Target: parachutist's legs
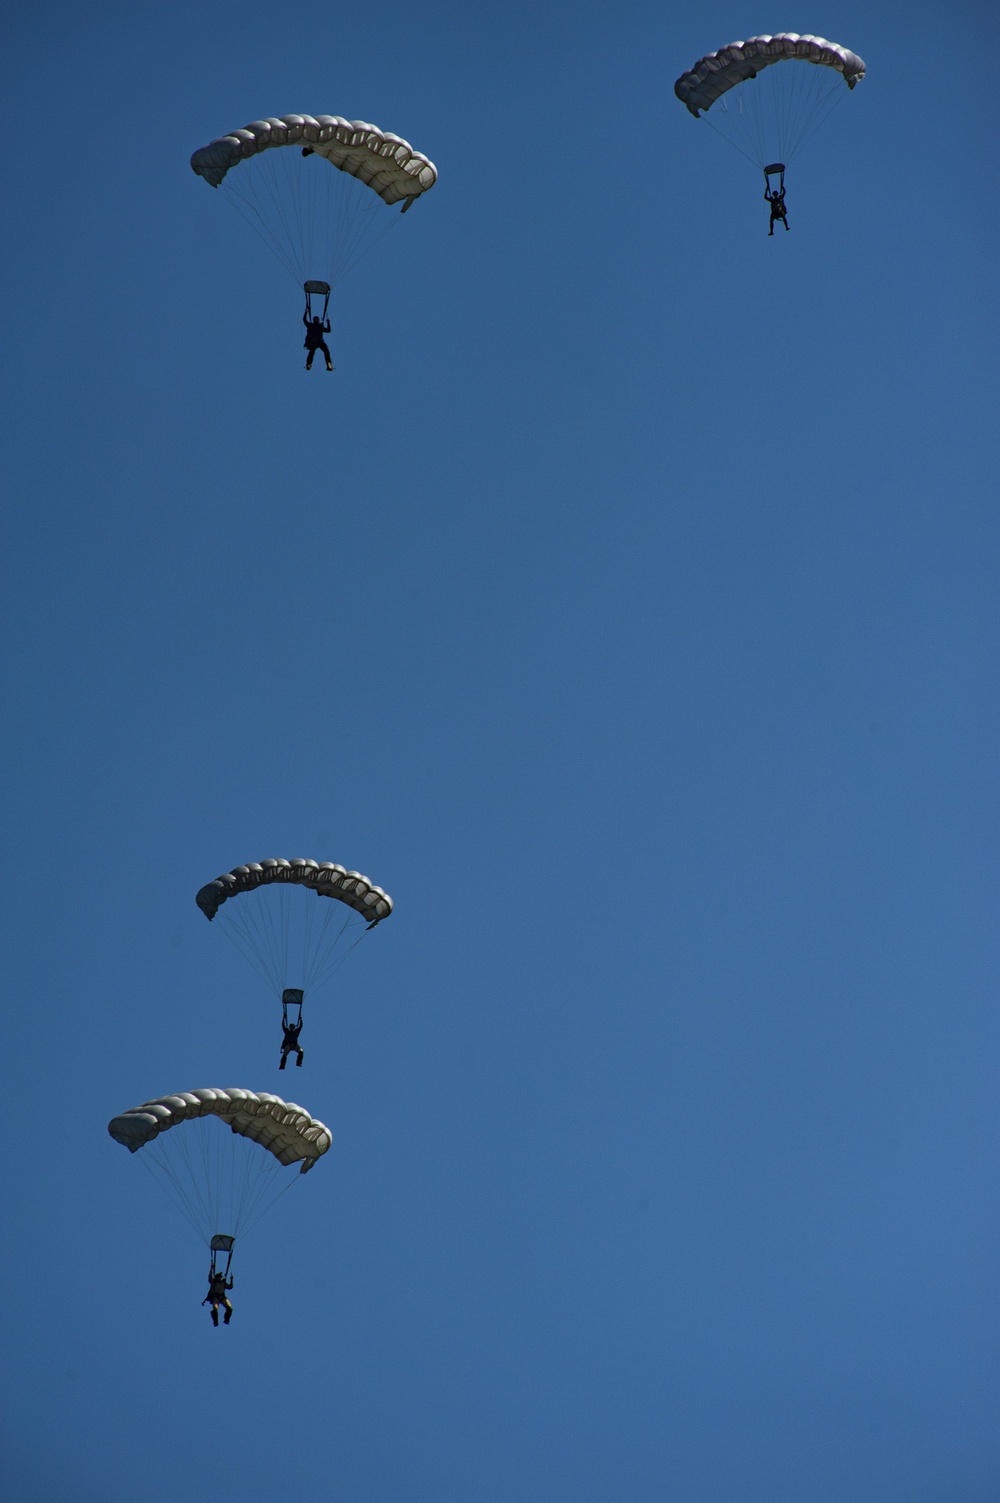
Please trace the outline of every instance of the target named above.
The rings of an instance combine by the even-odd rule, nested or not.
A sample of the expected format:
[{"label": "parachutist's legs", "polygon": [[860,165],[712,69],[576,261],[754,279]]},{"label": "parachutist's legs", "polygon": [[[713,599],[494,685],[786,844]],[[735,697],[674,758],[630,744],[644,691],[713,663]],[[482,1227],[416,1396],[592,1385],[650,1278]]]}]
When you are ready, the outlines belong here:
[{"label": "parachutist's legs", "polygon": [[300,1049],[298,1052],[297,1063],[297,1067],[301,1067],[303,1062],[304,1052]]},{"label": "parachutist's legs", "polygon": [[283,1051],[281,1055],[279,1066],[279,1070],[284,1070],[286,1066],[287,1058],[287,1053]]},{"label": "parachutist's legs", "polygon": [[310,348],[307,354],[306,367],[305,365],[306,370],[310,370],[312,365],[313,360],[315,353],[315,349]]},{"label": "parachutist's legs", "polygon": [[213,1325],[217,1327],[218,1325],[218,1308],[212,1305],[211,1312],[211,1317]]}]

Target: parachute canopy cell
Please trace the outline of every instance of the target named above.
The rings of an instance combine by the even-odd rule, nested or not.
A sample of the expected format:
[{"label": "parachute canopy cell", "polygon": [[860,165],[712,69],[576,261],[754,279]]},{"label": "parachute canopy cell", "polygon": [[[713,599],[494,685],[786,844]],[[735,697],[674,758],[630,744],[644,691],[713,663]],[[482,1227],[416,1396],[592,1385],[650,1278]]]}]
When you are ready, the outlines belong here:
[{"label": "parachute canopy cell", "polygon": [[272,1094],[236,1088],[204,1088],[170,1095],[144,1103],[115,1117],[107,1126],[111,1137],[134,1153],[167,1131],[192,1120],[207,1116],[216,1116],[235,1133],[260,1145],[285,1167],[301,1161],[301,1172],[306,1173],[331,1146],[332,1138],[328,1129],[297,1104],[286,1102]]},{"label": "parachute canopy cell", "polygon": [[214,187],[219,187],[228,172],[243,161],[271,148],[298,146],[322,156],[336,168],[369,186],[388,205],[415,199],[432,187],[438,178],[434,164],[402,138],[366,122],[329,115],[293,114],[259,120],[218,138],[196,151],[191,158],[192,169]]},{"label": "parachute canopy cell", "polygon": [[271,883],[291,883],[309,888],[319,896],[333,898],[346,904],[374,924],[389,916],[394,909],[390,896],[359,872],[347,870],[338,864],[303,858],[288,859],[270,858],[263,861],[248,863],[223,874],[199,890],[195,902],[211,922],[223,903],[229,899]]},{"label": "parachute canopy cell", "polygon": [[851,89],[865,76],[865,65],[862,59],[850,50],[820,37],[793,33],[755,36],[731,44],[705,56],[679,78],[674,85],[675,93],[694,117],[709,109],[726,92],[776,63],[799,60],[837,70]]}]

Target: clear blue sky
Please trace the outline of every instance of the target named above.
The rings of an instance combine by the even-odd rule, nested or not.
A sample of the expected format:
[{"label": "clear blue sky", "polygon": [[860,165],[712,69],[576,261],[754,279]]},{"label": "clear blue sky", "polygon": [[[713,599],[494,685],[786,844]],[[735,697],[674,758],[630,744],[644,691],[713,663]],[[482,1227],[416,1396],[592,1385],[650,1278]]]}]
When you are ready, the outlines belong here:
[{"label": "clear blue sky", "polygon": [[[4,396],[7,588],[6,939],[6,1487],[22,1503],[166,1503],[208,1491],[357,1503],[993,1503],[1000,1492],[1000,1112],[997,1099],[996,88],[975,56],[996,28],[993,6],[837,3],[767,11],[729,3],[385,5],[363,11],[181,2],[13,7],[4,21]],[[353,273],[333,305],[336,376],[302,372],[300,302],[279,265],[187,166],[192,149],[249,119],[297,109],[370,119],[409,138],[441,171],[436,189]],[[192,1233],[105,1129],[112,1114],[156,1094],[204,1084],[293,1092],[334,1131],[334,1148],[239,1251],[234,1325],[215,1332],[201,1307],[206,1257]],[[194,890],[237,861],[307,854],[367,871],[397,906],[308,1015],[306,1067],[278,1075],[275,1014],[250,971],[194,908]],[[789,176],[792,233],[769,240],[757,174],[673,99],[672,80],[706,50],[766,28],[820,32],[859,51],[870,71]]]}]

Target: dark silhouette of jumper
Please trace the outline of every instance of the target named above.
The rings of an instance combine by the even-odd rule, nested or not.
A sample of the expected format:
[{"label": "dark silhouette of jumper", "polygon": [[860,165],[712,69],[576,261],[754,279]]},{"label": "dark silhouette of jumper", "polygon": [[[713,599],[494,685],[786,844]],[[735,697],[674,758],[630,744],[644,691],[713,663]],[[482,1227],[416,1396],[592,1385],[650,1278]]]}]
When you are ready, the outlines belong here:
[{"label": "dark silhouette of jumper", "polygon": [[[785,199],[785,165],[779,162],[771,164],[764,168],[765,182],[765,197],[770,209],[769,236],[773,236],[775,223],[779,222],[783,223],[785,230],[789,229]],[[772,189],[771,181],[772,175],[777,179],[776,184]]]},{"label": "dark silhouette of jumper", "polygon": [[330,352],[323,336],[331,331],[331,325],[328,317],[324,322],[316,314],[310,319],[307,314],[303,314],[303,320],[306,330],[304,346],[307,352],[306,369],[311,369],[314,356],[317,350],[321,350],[325,356],[327,370],[332,372],[333,368]]},{"label": "dark silhouette of jumper", "polygon": [[210,1311],[213,1325],[218,1326],[218,1310],[221,1305],[225,1309],[224,1324],[230,1323],[233,1309],[226,1292],[234,1287],[232,1278],[227,1278],[225,1272],[215,1270],[214,1259],[209,1275],[209,1290],[202,1304],[209,1303],[211,1307]]},{"label": "dark silhouette of jumper", "polygon": [[299,1035],[302,1027],[301,1017],[295,1024],[283,1023],[283,1037],[279,1069],[285,1070],[288,1055],[293,1052],[297,1054],[296,1066],[301,1066],[303,1061],[304,1053],[298,1042]]}]

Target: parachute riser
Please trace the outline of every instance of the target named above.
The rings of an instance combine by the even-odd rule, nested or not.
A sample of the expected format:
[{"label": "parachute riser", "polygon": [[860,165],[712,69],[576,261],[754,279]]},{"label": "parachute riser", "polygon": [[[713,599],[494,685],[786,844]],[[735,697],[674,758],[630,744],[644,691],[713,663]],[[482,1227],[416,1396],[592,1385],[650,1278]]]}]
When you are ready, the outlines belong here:
[{"label": "parachute riser", "polygon": [[[210,1277],[214,1277],[220,1272],[224,1278],[228,1278],[232,1259],[235,1237],[224,1234],[217,1234],[212,1237],[210,1245],[211,1255]],[[222,1266],[222,1254],[225,1254],[225,1267]]]},{"label": "parachute riser", "polygon": [[328,310],[331,291],[331,287],[329,283],[319,280],[308,280],[302,285],[305,294],[306,314],[307,318],[312,319],[313,315],[312,298],[322,296],[324,300],[323,304],[322,321],[326,322],[328,315]]},{"label": "parachute riser", "polygon": [[[285,988],[282,995],[283,1024],[286,1028],[290,1026],[300,1026],[302,1018],[302,1008],[304,997],[303,990],[295,988]],[[289,1008],[294,1009],[293,1014],[290,1018]]]},{"label": "parachute riser", "polygon": [[779,192],[784,190],[784,176],[786,168],[784,163],[778,162],[767,165],[763,169],[768,188],[771,188],[770,176],[777,176],[779,180],[777,187]]}]

